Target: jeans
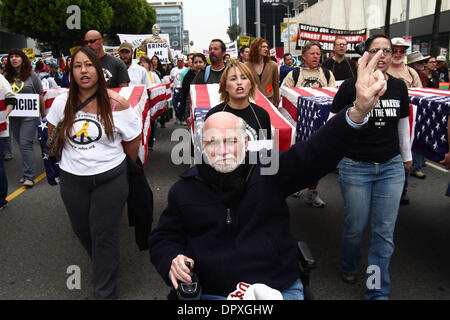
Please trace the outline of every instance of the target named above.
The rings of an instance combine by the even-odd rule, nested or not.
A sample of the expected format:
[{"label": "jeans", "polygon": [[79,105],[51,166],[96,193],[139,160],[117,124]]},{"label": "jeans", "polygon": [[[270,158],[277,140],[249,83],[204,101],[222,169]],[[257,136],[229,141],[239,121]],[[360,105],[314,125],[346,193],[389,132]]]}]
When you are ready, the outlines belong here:
[{"label": "jeans", "polygon": [[424,162],[424,158],[423,156],[418,154],[414,152],[412,152],[413,159],[413,163],[411,168],[411,172],[417,172],[422,171],[422,166]]},{"label": "jeans", "polygon": [[[4,164],[3,156],[1,157],[0,158],[0,207],[1,207],[7,203],[6,199],[8,191],[8,182]],[[1,138],[0,141],[0,154],[3,154],[6,143],[8,138]]]},{"label": "jeans", "polygon": [[[339,180],[345,207],[345,219],[340,261],[342,270],[346,274],[355,275],[358,271],[362,253],[361,246],[365,230],[370,220],[371,230],[368,257],[368,267],[375,266],[379,268],[378,279],[380,280],[375,287],[366,288],[365,299],[376,299],[388,297],[390,290],[389,263],[394,250],[393,236],[403,188],[405,176],[402,157],[398,155],[385,163],[380,164],[360,162],[345,158],[340,162]],[[366,277],[366,285],[371,278],[370,272]]]},{"label": "jeans", "polygon": [[27,180],[33,180],[36,174],[35,163],[34,148],[33,144],[37,136],[37,125],[39,118],[37,117],[10,117],[10,124],[14,137],[19,145],[22,158],[22,162],[23,178]]},{"label": "jeans", "polygon": [[0,140],[4,140],[5,141],[3,147],[2,156],[3,158],[6,157],[12,158],[13,157],[12,140],[12,133],[10,125],[9,128],[9,137],[0,138]]},{"label": "jeans", "polygon": [[[304,300],[303,287],[303,285],[300,279],[297,279],[290,287],[282,291],[281,292],[284,301],[285,300]],[[201,295],[201,300],[227,300],[227,297],[211,295]]]}]

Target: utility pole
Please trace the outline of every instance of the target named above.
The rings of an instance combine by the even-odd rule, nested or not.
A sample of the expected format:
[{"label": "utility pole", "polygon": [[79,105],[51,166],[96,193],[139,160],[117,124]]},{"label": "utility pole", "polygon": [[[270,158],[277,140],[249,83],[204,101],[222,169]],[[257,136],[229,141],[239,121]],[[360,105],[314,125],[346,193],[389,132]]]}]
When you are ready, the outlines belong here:
[{"label": "utility pole", "polygon": [[406,3],[406,27],[405,36],[410,36],[410,0],[407,0]]},{"label": "utility pole", "polygon": [[255,0],[256,22],[256,37],[259,38],[261,37],[261,15],[260,8],[261,8],[260,4],[260,0]]}]

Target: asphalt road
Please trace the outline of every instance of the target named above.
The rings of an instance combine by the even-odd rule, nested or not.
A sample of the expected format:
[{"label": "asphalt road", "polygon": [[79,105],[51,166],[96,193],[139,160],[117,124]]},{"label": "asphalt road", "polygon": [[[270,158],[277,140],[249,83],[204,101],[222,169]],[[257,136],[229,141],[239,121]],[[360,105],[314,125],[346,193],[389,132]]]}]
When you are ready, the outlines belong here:
[{"label": "asphalt road", "polygon": [[[8,208],[0,212],[0,299],[61,299],[77,300],[92,299],[91,266],[89,259],[72,231],[67,214],[59,194],[59,187],[51,187],[45,179],[12,200]],[[428,166],[423,171],[428,175],[426,180],[410,179],[410,191],[411,205],[401,207],[395,233],[396,247],[391,264],[392,299],[401,300],[419,299],[450,300],[450,199],[444,196],[450,175]],[[362,298],[363,281],[353,286],[345,284],[340,280],[338,263],[343,221],[343,201],[341,197],[336,174],[332,173],[320,181],[319,192],[326,205],[324,209],[312,208],[305,204],[303,198],[289,198],[288,203],[292,213],[291,230],[296,238],[307,241],[318,263],[318,268],[312,272],[312,288],[317,299],[326,300],[357,300]],[[120,299],[128,300],[133,299],[158,300],[167,298],[168,289],[150,262],[148,252],[139,252],[134,242],[134,232],[127,224],[127,218],[124,211],[121,230],[121,265],[118,286]],[[170,142],[170,135],[173,129],[179,127],[171,121],[165,129],[158,128],[158,139],[145,170],[154,195],[156,221],[166,204],[168,190],[187,166],[174,166],[170,159],[170,151],[175,142]],[[20,154],[15,144],[14,159],[5,163],[9,182],[9,193],[13,192],[21,187],[18,181],[21,176]],[[81,289],[68,290],[67,283],[69,276],[66,269],[73,264],[81,269]],[[38,148],[35,148],[38,174],[44,171]],[[366,268],[367,238],[361,270]]]}]

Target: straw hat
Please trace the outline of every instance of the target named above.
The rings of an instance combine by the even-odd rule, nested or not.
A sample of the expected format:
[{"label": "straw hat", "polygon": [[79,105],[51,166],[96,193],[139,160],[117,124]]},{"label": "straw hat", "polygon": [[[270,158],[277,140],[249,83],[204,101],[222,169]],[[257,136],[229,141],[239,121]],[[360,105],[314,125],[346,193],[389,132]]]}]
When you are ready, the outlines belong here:
[{"label": "straw hat", "polygon": [[410,46],[410,45],[406,43],[404,39],[399,37],[395,37],[397,38],[392,38],[392,40],[391,41],[393,46],[397,46],[409,48]]},{"label": "straw hat", "polygon": [[407,56],[407,63],[408,65],[411,64],[418,62],[420,62],[426,60],[430,58],[430,56],[428,56],[424,57],[420,51],[415,51]]}]

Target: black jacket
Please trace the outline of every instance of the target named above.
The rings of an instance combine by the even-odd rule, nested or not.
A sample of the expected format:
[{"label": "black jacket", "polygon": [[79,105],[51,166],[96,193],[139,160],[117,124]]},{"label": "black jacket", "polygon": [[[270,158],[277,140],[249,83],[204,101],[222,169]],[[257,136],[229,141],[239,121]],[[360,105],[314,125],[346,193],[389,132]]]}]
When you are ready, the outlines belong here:
[{"label": "black jacket", "polygon": [[[273,175],[261,175],[264,166],[256,165],[248,181],[247,190],[242,197],[241,201],[230,208],[226,208],[220,200],[219,194],[199,178],[197,167],[191,168],[181,175],[181,179],[171,188],[168,197],[168,206],[161,215],[158,226],[149,236],[151,261],[170,287],[171,283],[168,276],[172,261],[179,253],[192,258],[204,293],[225,296],[234,291],[238,282],[255,283],[262,283],[281,291],[292,285],[299,275],[297,242],[290,233],[289,226],[290,213],[285,199],[296,191],[309,186],[334,169],[359,131],[352,128],[345,120],[345,110],[332,119],[307,141],[298,143],[289,150],[280,154],[278,171]],[[232,224],[227,224],[227,209],[231,214]]]},{"label": "black jacket", "polygon": [[129,193],[127,202],[128,210],[129,225],[135,227],[135,235],[136,243],[141,251],[148,249],[148,237],[151,231],[151,227],[153,222],[153,194],[145,176],[142,165],[139,159],[135,163],[127,155],[127,171],[129,186]]}]

